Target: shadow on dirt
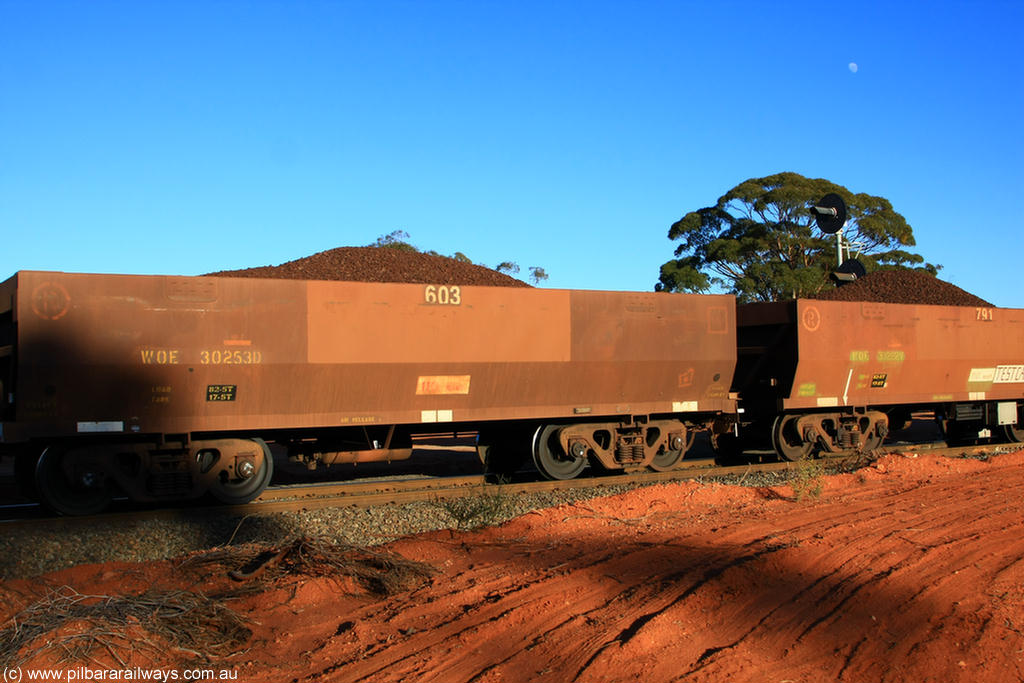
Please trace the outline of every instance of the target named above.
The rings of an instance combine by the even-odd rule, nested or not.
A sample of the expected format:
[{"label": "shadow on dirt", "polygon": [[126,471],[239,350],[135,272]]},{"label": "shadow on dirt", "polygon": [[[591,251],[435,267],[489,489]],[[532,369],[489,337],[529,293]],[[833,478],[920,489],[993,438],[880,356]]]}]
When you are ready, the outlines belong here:
[{"label": "shadow on dirt", "polygon": [[[978,596],[1024,557],[1024,522],[1006,527],[965,510],[955,519],[935,520],[932,507],[902,496],[880,507],[870,502],[793,506],[765,521],[720,518],[697,525],[693,516],[661,508],[631,519],[567,510],[565,520],[550,518],[538,528],[522,517],[482,540],[467,534],[459,543],[471,568],[440,579],[428,591],[360,611],[362,618],[401,630],[415,623],[418,631],[394,646],[382,646],[371,659],[347,662],[352,677],[392,680],[426,669],[459,680],[478,678],[577,680],[730,680],[739,661],[756,667],[759,680],[803,679],[797,674],[811,670],[832,680],[907,680],[900,671],[955,672],[954,680],[981,657],[1012,664],[1013,654],[993,655],[990,643],[1012,635],[992,613],[1001,604]],[[1004,520],[1012,517],[1012,503],[985,501],[986,512]],[[450,651],[460,643],[484,644],[460,651],[452,662],[440,662],[432,652]],[[572,524],[572,520],[593,516],[594,523]]]}]

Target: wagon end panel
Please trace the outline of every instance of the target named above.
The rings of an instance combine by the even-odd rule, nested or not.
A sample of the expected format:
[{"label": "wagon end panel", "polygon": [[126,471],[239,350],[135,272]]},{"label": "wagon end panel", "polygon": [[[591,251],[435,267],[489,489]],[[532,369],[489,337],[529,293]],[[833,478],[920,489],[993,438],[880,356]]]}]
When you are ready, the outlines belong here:
[{"label": "wagon end panel", "polygon": [[2,424],[14,421],[15,411],[14,399],[15,393],[15,364],[17,341],[17,334],[15,317],[18,275],[14,275],[0,284],[0,445],[4,442]]}]

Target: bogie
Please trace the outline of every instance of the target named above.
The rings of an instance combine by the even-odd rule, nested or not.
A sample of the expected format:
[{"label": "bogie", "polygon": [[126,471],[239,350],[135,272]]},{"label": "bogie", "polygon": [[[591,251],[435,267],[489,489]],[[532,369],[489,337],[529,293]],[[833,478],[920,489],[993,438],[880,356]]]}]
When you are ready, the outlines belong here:
[{"label": "bogie", "polygon": [[771,430],[772,446],[781,459],[792,461],[803,460],[813,456],[815,450],[833,453],[848,451],[864,452],[879,448],[888,432],[888,417],[880,411],[856,411],[849,413],[830,413],[784,414],[776,417]]},{"label": "bogie", "polygon": [[208,491],[215,499],[227,504],[239,504],[251,501],[260,495],[270,482],[273,474],[273,456],[267,445],[261,439],[220,439],[193,442],[187,446],[169,447],[143,443],[98,443],[79,444],[55,442],[46,447],[35,466],[33,484],[41,502],[51,511],[66,515],[95,514],[105,509],[117,494],[138,502],[151,502],[195,499]]},{"label": "bogie", "polygon": [[545,425],[538,428],[534,437],[532,449],[535,465],[544,476],[554,479],[572,478],[579,475],[590,461],[601,471],[618,472],[647,468],[657,471],[669,471],[677,466],[693,443],[695,431],[682,422],[674,420],[651,420],[641,418],[626,422],[581,423],[561,425]]}]

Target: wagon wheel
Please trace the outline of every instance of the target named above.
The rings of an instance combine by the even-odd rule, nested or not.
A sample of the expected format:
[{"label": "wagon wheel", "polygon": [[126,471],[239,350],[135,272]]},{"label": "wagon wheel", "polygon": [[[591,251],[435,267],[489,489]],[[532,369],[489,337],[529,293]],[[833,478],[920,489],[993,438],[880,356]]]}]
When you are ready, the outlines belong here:
[{"label": "wagon wheel", "polygon": [[682,459],[684,452],[683,450],[661,450],[652,460],[648,466],[653,471],[664,472],[674,469]]},{"label": "wagon wheel", "polygon": [[558,425],[541,425],[534,434],[532,444],[533,460],[538,470],[547,478],[557,480],[565,480],[575,478],[584,468],[587,462],[585,457],[577,458],[563,451],[557,437]]},{"label": "wagon wheel", "polygon": [[1016,425],[1004,425],[1004,435],[1008,441],[1018,443],[1024,442],[1024,427],[1023,429],[1019,423]]},{"label": "wagon wheel", "polygon": [[93,461],[86,458],[75,458],[64,448],[57,446],[51,446],[46,448],[37,461],[35,473],[36,490],[43,505],[57,513],[70,516],[95,514],[106,508],[111,501],[112,496],[104,471]]},{"label": "wagon wheel", "polygon": [[261,447],[263,456],[257,464],[257,471],[250,476],[243,478],[228,479],[227,477],[217,478],[209,489],[211,495],[222,503],[235,505],[248,503],[256,498],[264,491],[271,480],[273,473],[273,458],[270,449],[262,439],[251,439]]},{"label": "wagon wheel", "polygon": [[814,443],[804,441],[802,436],[797,429],[797,421],[800,415],[780,415],[775,419],[772,429],[772,445],[780,457],[789,461],[799,461],[809,459]]},{"label": "wagon wheel", "polygon": [[657,453],[648,466],[652,470],[660,472],[670,471],[677,466],[694,442],[696,436],[696,432],[691,432],[685,437],[676,437],[673,443],[669,443],[669,448],[663,449]]}]

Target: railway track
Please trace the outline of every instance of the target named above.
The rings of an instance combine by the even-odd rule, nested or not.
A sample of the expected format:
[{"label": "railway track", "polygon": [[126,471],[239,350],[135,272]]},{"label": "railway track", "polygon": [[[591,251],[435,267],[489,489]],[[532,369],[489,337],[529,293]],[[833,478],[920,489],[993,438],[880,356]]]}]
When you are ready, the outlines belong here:
[{"label": "railway track", "polygon": [[[739,465],[717,466],[712,458],[686,460],[678,469],[667,472],[642,472],[620,475],[585,477],[568,480],[544,480],[495,483],[482,474],[398,479],[391,478],[343,482],[326,482],[280,485],[269,488],[256,501],[240,506],[184,506],[157,508],[132,506],[125,501],[119,503],[110,511],[99,515],[76,517],[45,517],[35,503],[0,506],[0,528],[60,526],[87,526],[128,520],[139,521],[150,519],[185,519],[196,520],[211,516],[244,516],[315,510],[332,507],[367,507],[428,501],[440,501],[479,495],[511,496],[555,491],[649,485],[695,479],[738,478],[741,484],[749,475],[794,471],[804,466],[804,462],[753,462]],[[891,445],[867,454],[839,454],[815,460],[833,471],[852,470],[885,455],[895,454],[910,455],[921,453],[952,457],[976,457],[1024,450],[1024,444],[993,444],[951,447],[943,442]]]}]

